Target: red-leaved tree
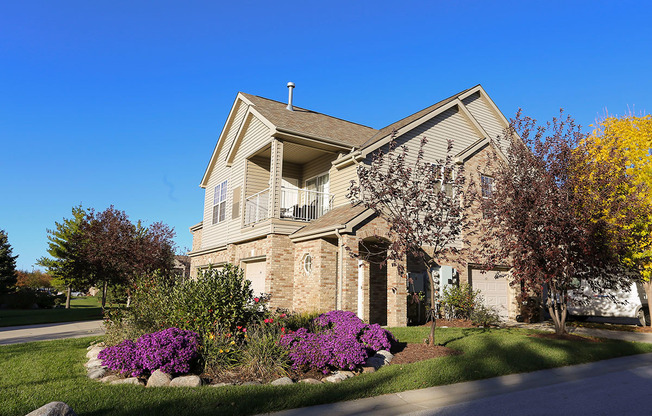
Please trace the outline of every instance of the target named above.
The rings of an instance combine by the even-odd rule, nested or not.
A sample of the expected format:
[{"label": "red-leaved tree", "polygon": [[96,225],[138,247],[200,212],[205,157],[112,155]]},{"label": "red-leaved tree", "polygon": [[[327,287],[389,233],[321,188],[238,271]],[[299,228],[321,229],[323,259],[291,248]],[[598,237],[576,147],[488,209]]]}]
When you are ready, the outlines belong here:
[{"label": "red-leaved tree", "polygon": [[[386,149],[374,153],[370,164],[360,164],[357,169],[358,183],[352,182],[348,196],[354,205],[359,203],[387,221],[389,227],[388,236],[376,236],[380,239],[389,238],[387,250],[375,252],[372,248],[369,256],[371,261],[379,261],[378,254],[382,253],[381,261],[396,265],[400,274],[406,275],[405,263],[409,257],[422,261],[428,276],[431,288],[435,287],[433,271],[441,260],[452,254],[456,253],[466,221],[466,209],[462,206],[464,178],[463,166],[455,163],[452,153],[453,143],[449,141],[446,156],[437,160],[425,160],[423,150],[428,141],[424,136],[414,157],[407,146],[399,146],[393,139]],[[430,289],[430,318],[432,322],[428,343],[434,347],[436,291]]]},{"label": "red-leaved tree", "polygon": [[585,136],[572,118],[563,114],[544,125],[537,125],[536,120],[526,117],[519,111],[502,138],[508,148],[507,161],[493,158],[494,184],[491,197],[482,199],[483,218],[478,217],[476,226],[480,229],[479,245],[475,247],[476,258],[487,270],[499,264],[509,263],[513,267],[510,274],[511,284],[528,293],[547,293],[545,305],[554,323],[557,334],[564,334],[570,292],[581,280],[598,290],[625,289],[631,283],[618,265],[617,256],[604,231],[608,224],[587,217],[582,207],[586,201],[577,191],[585,175],[577,150]]}]

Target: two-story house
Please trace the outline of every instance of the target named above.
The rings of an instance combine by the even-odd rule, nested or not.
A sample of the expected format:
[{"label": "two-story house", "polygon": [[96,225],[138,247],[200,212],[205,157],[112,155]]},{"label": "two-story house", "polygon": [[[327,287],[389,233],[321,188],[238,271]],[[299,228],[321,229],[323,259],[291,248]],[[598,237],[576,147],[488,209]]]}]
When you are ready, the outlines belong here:
[{"label": "two-story house", "polygon": [[[461,92],[379,130],[294,106],[292,102],[292,83],[289,102],[285,103],[238,92],[200,184],[205,190],[203,221],[192,227],[191,275],[196,276],[198,269],[231,263],[242,267],[255,292],[271,294],[271,306],[299,311],[343,309],[353,311],[367,321],[394,326],[407,325],[407,281],[391,265],[384,267],[352,257],[348,250],[364,250],[365,243],[386,232],[386,223],[368,210],[350,204],[346,197],[351,181],[356,179],[357,164],[369,162],[372,152],[388,144],[394,131],[396,140],[409,146],[418,146],[421,137],[427,136],[426,157],[433,160],[444,157],[448,139],[452,139],[459,163],[465,163],[467,175],[478,175],[474,182],[484,184],[484,193],[491,191],[491,173],[482,171],[488,152],[501,152],[489,139],[501,135],[508,122],[480,85]],[[495,273],[482,273],[465,259],[461,259],[442,268],[442,276],[456,274],[461,282],[468,282],[482,291],[487,302],[499,308],[504,316],[516,316],[515,297],[505,278],[494,278]],[[416,275],[421,272],[408,264],[408,268]]]}]

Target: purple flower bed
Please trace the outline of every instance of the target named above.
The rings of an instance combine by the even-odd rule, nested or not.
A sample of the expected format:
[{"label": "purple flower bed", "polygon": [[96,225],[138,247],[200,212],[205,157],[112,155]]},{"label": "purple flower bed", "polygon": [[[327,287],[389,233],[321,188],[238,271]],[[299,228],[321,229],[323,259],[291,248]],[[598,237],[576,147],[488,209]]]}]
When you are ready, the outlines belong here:
[{"label": "purple flower bed", "polygon": [[133,376],[139,376],[148,371],[152,372],[158,369],[169,374],[180,373],[187,373],[190,369],[191,362],[197,356],[199,335],[193,332],[172,327],[162,331],[144,335],[135,341],[126,340],[115,346],[106,348],[99,353],[98,357],[109,369],[123,373],[129,373]]},{"label": "purple flower bed", "polygon": [[357,366],[363,364],[370,355],[381,349],[390,349],[395,340],[392,334],[376,324],[369,325],[360,320],[353,312],[339,311],[332,311],[321,315],[314,320],[317,332],[312,333],[304,328],[283,336],[280,341],[281,345],[288,348],[294,370],[305,369],[316,369],[327,373],[332,369],[345,369],[352,370]]}]

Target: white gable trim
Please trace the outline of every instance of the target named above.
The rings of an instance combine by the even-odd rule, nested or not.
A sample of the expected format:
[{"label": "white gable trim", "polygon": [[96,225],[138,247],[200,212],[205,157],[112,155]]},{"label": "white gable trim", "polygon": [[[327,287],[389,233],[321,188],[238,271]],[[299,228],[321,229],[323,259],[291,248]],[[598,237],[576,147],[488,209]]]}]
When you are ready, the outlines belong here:
[{"label": "white gable trim", "polygon": [[223,145],[229,130],[231,129],[235,116],[240,105],[251,105],[251,103],[242,96],[239,92],[230,111],[223,129],[222,130],[218,139],[212,155],[210,159],[207,167],[200,183],[200,187],[204,188],[207,186],[210,174]]},{"label": "white gable trim", "polygon": [[459,97],[458,98],[462,100],[475,93],[480,91],[480,98],[486,101],[490,109],[498,119],[502,121],[505,127],[509,126],[509,121],[495,104],[480,84],[478,86],[467,92]]},{"label": "white gable trim", "polygon": [[462,151],[455,156],[455,162],[461,164],[463,163],[478,151],[487,146],[492,146],[502,161],[506,162],[508,161],[506,156],[500,148],[495,142],[488,137],[486,137],[479,140]]},{"label": "white gable trim", "polygon": [[477,120],[470,112],[468,109],[458,97],[456,100],[458,103],[458,107],[461,113],[465,116],[472,126],[477,132],[481,138],[489,138],[490,136],[480,124]]},{"label": "white gable trim", "polygon": [[275,131],[275,126],[271,123],[251,106],[249,106],[242,123],[225,158],[227,167],[230,167],[241,144],[244,136],[253,118],[256,118],[272,131]]}]

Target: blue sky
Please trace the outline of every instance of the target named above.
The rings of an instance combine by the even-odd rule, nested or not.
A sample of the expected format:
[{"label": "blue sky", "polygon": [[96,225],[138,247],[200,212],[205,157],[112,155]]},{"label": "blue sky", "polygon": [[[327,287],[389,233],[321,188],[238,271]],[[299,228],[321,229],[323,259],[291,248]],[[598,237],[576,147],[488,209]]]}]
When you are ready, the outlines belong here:
[{"label": "blue sky", "polygon": [[379,128],[480,82],[508,118],[521,106],[527,114],[543,121],[552,117],[562,107],[586,127],[605,112],[650,111],[652,60],[652,4],[640,1],[505,2],[465,1],[222,2],[218,1],[3,1],[0,18],[0,229],[6,229],[21,269],[31,269],[37,258],[46,254],[48,228],[71,214],[71,208],[79,204],[101,210],[112,204],[135,220],[162,221],[175,228],[180,249],[192,246],[188,227],[202,220],[203,192],[198,186],[218,136],[238,90],[282,101],[287,100],[286,82],[296,82],[295,105]]}]

